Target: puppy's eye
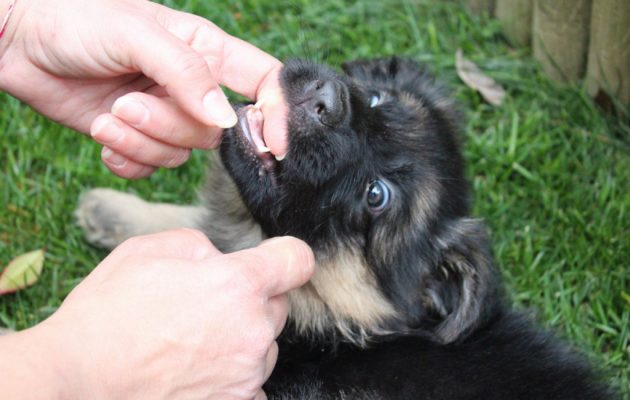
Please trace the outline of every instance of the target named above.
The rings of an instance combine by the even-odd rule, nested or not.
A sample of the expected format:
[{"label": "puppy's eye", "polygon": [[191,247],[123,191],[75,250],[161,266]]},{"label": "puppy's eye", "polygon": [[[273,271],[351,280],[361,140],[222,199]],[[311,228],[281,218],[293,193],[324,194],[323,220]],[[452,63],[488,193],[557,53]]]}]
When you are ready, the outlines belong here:
[{"label": "puppy's eye", "polygon": [[370,182],[367,189],[367,203],[369,207],[372,212],[380,212],[388,205],[390,198],[390,192],[389,188],[383,181],[379,180],[375,180]]},{"label": "puppy's eye", "polygon": [[369,104],[370,108],[373,108],[380,104],[382,101],[382,97],[381,93],[377,92],[372,92],[370,95],[369,100]]}]

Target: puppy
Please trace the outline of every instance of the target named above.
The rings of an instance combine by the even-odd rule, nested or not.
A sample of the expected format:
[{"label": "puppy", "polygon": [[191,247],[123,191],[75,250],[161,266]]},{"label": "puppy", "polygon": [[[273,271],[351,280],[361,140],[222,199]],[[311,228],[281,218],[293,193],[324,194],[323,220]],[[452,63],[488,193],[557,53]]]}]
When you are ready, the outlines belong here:
[{"label": "puppy", "polygon": [[289,293],[290,312],[288,325],[280,339],[280,353],[277,365],[264,390],[272,399],[609,399],[613,395],[596,378],[588,364],[551,335],[535,327],[527,318],[512,310],[504,297],[482,223],[470,217],[468,187],[458,143],[459,119],[454,106],[423,68],[408,59],[391,58],[346,63],[341,74],[324,66],[301,61],[287,62],[280,78],[289,107],[289,152],[280,162],[261,147],[261,113],[249,104],[238,108],[239,124],[225,133],[219,157],[215,156],[200,206],[182,206],[148,203],[133,196],[105,189],[93,190],[83,197],[76,215],[90,242],[110,249],[128,237],[176,227],[191,227],[203,230],[218,248],[227,252],[253,246],[269,236],[290,235],[303,239],[313,248],[317,262],[316,273],[307,285]]}]

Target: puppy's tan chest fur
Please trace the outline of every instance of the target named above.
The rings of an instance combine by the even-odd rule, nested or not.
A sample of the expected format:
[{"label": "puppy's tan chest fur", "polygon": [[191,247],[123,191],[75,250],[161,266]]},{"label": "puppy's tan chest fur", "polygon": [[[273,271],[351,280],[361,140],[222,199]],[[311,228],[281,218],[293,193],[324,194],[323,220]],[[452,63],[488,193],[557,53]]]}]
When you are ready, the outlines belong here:
[{"label": "puppy's tan chest fur", "polygon": [[396,317],[396,311],[377,288],[376,280],[366,265],[364,259],[352,251],[345,249],[331,259],[319,262],[314,276],[308,284],[289,293],[290,311],[290,317],[299,332],[324,334],[334,327],[347,341],[363,343],[369,335],[385,333],[381,327],[385,321]]}]

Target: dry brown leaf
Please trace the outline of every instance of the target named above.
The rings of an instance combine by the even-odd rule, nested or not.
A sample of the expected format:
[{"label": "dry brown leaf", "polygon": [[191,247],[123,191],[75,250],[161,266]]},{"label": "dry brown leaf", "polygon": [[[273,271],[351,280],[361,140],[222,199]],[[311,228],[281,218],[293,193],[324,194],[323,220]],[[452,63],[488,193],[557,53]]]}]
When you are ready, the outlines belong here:
[{"label": "dry brown leaf", "polygon": [[458,49],[455,57],[455,62],[457,73],[461,80],[469,87],[479,92],[487,102],[495,106],[500,106],[502,103],[506,93],[502,86],[485,74],[472,62],[464,57],[461,49]]}]

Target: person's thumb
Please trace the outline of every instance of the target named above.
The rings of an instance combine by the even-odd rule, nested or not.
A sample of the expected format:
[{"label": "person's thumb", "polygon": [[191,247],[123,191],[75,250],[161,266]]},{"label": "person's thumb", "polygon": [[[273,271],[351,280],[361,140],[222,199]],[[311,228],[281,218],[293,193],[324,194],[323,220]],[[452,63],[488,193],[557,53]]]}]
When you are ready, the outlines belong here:
[{"label": "person's thumb", "polygon": [[305,284],[311,277],[314,271],[315,262],[313,253],[309,246],[301,240],[289,236],[274,238],[264,241],[257,247],[240,251],[223,256],[246,268],[251,282],[255,284],[260,292],[265,294],[269,297],[282,294]]}]

